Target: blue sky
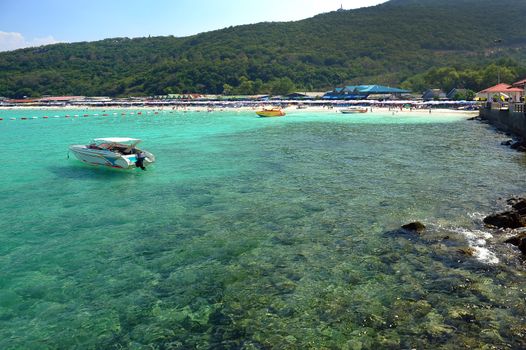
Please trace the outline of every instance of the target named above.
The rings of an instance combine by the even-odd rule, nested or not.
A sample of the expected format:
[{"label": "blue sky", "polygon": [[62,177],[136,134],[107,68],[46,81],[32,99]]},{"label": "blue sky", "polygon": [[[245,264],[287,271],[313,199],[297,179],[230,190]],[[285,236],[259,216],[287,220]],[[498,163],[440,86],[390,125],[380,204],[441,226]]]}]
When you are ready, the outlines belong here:
[{"label": "blue sky", "polygon": [[269,21],[291,21],[311,17],[317,14],[337,10],[342,4],[344,9],[349,9],[376,5],[387,0],[267,0],[261,1],[243,0],[88,0],[0,0],[0,52],[25,47],[60,42],[92,41],[113,37],[136,37],[173,35],[180,37],[231,26]]}]

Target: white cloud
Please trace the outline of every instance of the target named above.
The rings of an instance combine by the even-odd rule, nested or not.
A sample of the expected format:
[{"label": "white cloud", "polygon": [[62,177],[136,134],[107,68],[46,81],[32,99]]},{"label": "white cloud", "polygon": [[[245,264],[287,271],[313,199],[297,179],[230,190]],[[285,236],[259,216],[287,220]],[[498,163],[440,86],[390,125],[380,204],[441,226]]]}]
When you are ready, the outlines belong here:
[{"label": "white cloud", "polygon": [[39,46],[52,44],[59,43],[58,39],[57,41],[53,36],[47,36],[45,37],[41,37],[35,38],[29,42],[29,46]]},{"label": "white cloud", "polygon": [[21,48],[32,47],[57,43],[60,42],[51,36],[33,38],[29,40],[24,37],[21,33],[15,32],[6,32],[0,31],[0,51],[7,51],[19,49]]}]

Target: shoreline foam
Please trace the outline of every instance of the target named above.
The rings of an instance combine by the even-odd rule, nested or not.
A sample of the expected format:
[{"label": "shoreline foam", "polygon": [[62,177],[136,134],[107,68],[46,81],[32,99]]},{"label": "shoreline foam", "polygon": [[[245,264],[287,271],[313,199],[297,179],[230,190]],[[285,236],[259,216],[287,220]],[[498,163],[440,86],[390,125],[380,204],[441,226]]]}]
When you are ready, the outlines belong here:
[{"label": "shoreline foam", "polygon": [[[17,110],[25,111],[34,110],[94,110],[99,111],[124,110],[167,111],[213,112],[230,111],[234,110],[239,111],[255,111],[261,108],[260,106],[256,107],[250,106],[178,106],[174,108],[169,107],[147,106],[98,107],[90,106],[12,106],[0,106],[0,111]],[[478,116],[479,110],[463,110],[438,108],[434,109],[420,109],[377,107],[368,107],[369,111],[366,113],[390,113],[394,114],[403,113],[409,113],[417,115],[440,114],[461,114],[469,117]],[[282,109],[287,113],[310,113],[314,112],[319,113],[338,113],[342,107],[327,108],[318,106],[299,109],[294,106],[290,106]]]}]

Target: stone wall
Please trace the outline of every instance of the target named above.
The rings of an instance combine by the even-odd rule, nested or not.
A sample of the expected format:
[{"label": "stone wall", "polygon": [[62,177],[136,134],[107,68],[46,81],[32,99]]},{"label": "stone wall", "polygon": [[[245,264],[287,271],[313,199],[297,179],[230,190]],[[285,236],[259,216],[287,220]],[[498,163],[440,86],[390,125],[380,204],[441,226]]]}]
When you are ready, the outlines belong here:
[{"label": "stone wall", "polygon": [[508,110],[504,110],[485,108],[480,109],[480,117],[488,121],[493,125],[502,131],[511,133],[525,140],[526,140],[526,112],[522,104]]}]

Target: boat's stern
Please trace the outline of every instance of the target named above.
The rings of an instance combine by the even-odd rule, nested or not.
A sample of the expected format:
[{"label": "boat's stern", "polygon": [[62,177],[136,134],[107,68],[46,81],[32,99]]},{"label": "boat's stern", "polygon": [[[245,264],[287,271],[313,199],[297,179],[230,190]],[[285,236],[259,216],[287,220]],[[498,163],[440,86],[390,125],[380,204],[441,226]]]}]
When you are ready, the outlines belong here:
[{"label": "boat's stern", "polygon": [[143,151],[146,156],[145,158],[145,162],[147,162],[149,164],[153,164],[156,160],[155,156],[151,153],[146,151]]},{"label": "boat's stern", "polygon": [[[140,165],[138,165],[138,155],[136,154],[132,154],[128,155],[124,155],[120,158],[122,158],[122,164],[118,164],[123,166],[121,167],[127,169],[133,168],[140,167]],[[154,163],[156,159],[154,155],[152,153],[145,151],[139,151],[142,152],[144,156],[142,164],[142,166],[146,167]]]}]

